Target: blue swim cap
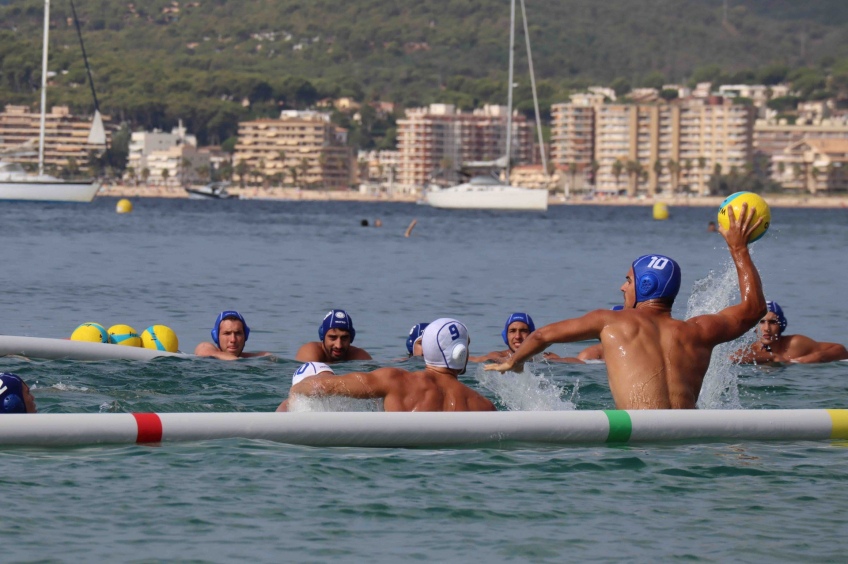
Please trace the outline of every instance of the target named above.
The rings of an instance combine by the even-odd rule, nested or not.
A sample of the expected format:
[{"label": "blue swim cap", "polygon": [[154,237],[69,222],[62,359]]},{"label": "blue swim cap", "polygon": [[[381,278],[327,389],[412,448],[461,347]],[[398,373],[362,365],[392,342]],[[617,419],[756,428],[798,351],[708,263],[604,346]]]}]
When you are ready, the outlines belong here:
[{"label": "blue swim cap", "polygon": [[529,326],[531,334],[535,329],[535,325],[531,317],[525,313],[517,312],[510,315],[505,324],[502,333],[502,337],[506,345],[509,345],[507,334],[509,326],[514,322],[522,322]]},{"label": "blue swim cap", "polygon": [[409,353],[411,356],[413,353],[414,343],[421,338],[425,329],[428,325],[428,323],[419,323],[412,327],[406,340],[406,346]]},{"label": "blue swim cap", "polygon": [[2,373],[0,376],[0,413],[26,413],[27,411],[25,402],[23,398],[23,382],[17,375],[10,373]]},{"label": "blue swim cap", "polygon": [[653,299],[667,299],[674,300],[679,291],[681,280],[680,266],[672,259],[663,255],[645,255],[635,260],[632,265],[634,273],[634,281],[636,292],[636,303]]},{"label": "blue swim cap", "polygon": [[619,311],[624,309],[624,306],[622,305],[616,305],[611,308],[612,311]]},{"label": "blue swim cap", "polygon": [[779,325],[781,333],[785,330],[788,322],[786,318],[782,309],[777,302],[771,301],[767,301],[766,303],[768,311],[775,313],[778,317]]},{"label": "blue swim cap", "polygon": [[334,309],[326,314],[321,325],[318,330],[319,340],[323,343],[326,332],[330,329],[334,328],[344,330],[350,332],[350,343],[354,341],[356,333],[352,323],[352,319],[344,310]]},{"label": "blue swim cap", "polygon": [[245,343],[249,336],[250,330],[243,316],[235,310],[227,310],[220,313],[216,319],[213,327],[211,333],[212,338],[216,346],[220,347],[219,338],[219,330],[221,322],[226,319],[233,319],[241,321],[243,325],[245,336]]}]

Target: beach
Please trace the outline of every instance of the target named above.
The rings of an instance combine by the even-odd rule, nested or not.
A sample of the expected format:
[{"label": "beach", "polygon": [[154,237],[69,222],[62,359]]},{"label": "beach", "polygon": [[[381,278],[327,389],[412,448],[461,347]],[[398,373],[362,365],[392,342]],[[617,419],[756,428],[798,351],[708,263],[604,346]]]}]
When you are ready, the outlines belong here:
[{"label": "beach", "polygon": [[[419,193],[362,192],[357,190],[321,190],[290,188],[242,188],[235,186],[227,189],[230,193],[243,200],[318,201],[392,202],[405,203],[415,203],[421,198]],[[600,205],[623,206],[649,206],[655,203],[664,203],[671,207],[717,207],[724,200],[724,196],[676,196],[662,195],[655,197],[640,196],[636,197],[599,195],[594,197],[579,194],[567,198],[562,194],[556,194],[549,197],[549,205]],[[771,207],[790,208],[848,208],[848,194],[830,195],[806,195],[770,193],[762,195]],[[105,185],[100,189],[99,196],[126,198],[187,198],[187,194],[182,187],[153,185],[147,186]]]}]

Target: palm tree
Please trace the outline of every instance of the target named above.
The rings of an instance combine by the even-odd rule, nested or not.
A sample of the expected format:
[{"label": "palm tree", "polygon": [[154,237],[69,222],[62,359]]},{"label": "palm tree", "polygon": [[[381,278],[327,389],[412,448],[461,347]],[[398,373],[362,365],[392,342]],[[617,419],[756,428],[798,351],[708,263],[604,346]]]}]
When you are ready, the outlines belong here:
[{"label": "palm tree", "polygon": [[639,179],[643,171],[643,167],[638,161],[628,160],[625,166],[626,172],[628,173],[630,181],[628,191],[628,196],[635,197],[638,190]]},{"label": "palm tree", "polygon": [[697,169],[698,167],[699,187],[699,192],[701,195],[705,195],[706,186],[703,180],[703,172],[706,167],[707,159],[702,156],[697,159],[698,164]]},{"label": "palm tree", "polygon": [[[570,178],[570,182],[569,187],[570,190],[574,190],[575,179],[578,171],[578,166],[576,162],[571,162],[568,166],[568,170]],[[566,196],[570,195],[567,192]]]},{"label": "palm tree", "polygon": [[650,187],[653,196],[659,191],[659,183],[664,167],[660,159],[657,159],[653,165],[653,171],[655,175],[653,184]]},{"label": "palm tree", "polygon": [[670,175],[672,195],[678,192],[681,168],[678,162],[673,159],[669,159],[667,163],[667,167]]},{"label": "palm tree", "polygon": [[150,169],[146,167],[142,169],[141,174],[142,180],[146,185],[150,175]]},{"label": "palm tree", "polygon": [[616,159],[611,166],[611,170],[613,175],[615,179],[616,192],[618,192],[618,185],[620,176],[624,169],[624,166],[620,160]]},{"label": "palm tree", "polygon": [[248,166],[247,162],[242,158],[237,164],[235,168],[235,173],[238,174],[240,187],[244,190],[246,182],[246,178],[248,171]]}]

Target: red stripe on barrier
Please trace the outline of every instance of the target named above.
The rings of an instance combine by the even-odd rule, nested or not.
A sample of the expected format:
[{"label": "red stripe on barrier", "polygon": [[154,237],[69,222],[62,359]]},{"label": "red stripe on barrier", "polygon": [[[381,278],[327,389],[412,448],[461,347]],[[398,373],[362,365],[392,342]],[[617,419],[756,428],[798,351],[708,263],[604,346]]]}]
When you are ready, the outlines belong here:
[{"label": "red stripe on barrier", "polygon": [[161,419],[156,413],[132,413],[137,422],[138,428],[137,443],[156,443],[161,442],[162,438],[163,430]]}]

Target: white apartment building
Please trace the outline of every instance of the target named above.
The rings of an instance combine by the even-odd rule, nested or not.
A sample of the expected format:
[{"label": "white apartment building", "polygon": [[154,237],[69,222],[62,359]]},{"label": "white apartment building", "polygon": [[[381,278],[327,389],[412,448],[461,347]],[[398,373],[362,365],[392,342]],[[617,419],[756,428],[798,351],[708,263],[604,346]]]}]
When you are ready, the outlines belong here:
[{"label": "white apartment building", "polygon": [[735,105],[716,96],[704,99],[690,99],[668,103],[623,105],[619,104],[600,105],[595,108],[595,159],[598,169],[595,189],[600,192],[621,192],[626,188],[630,196],[642,192],[650,194],[679,192],[683,189],[704,194],[709,177],[718,164],[724,174],[743,167],[752,162],[754,108],[743,105]]},{"label": "white apartment building", "polygon": [[347,130],[332,124],[328,113],[309,111],[284,110],[278,119],[262,119],[239,123],[238,140],[233,158],[234,180],[246,184],[263,183],[327,189],[348,189],[353,181],[353,152],[347,145]]},{"label": "white apartment building", "polygon": [[210,167],[210,158],[207,152],[198,151],[196,137],[187,133],[181,122],[169,133],[159,131],[147,132],[132,132],[130,141],[127,168],[124,175],[125,179],[140,180],[150,184],[178,186],[196,181],[204,168]]}]

